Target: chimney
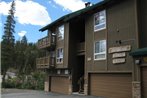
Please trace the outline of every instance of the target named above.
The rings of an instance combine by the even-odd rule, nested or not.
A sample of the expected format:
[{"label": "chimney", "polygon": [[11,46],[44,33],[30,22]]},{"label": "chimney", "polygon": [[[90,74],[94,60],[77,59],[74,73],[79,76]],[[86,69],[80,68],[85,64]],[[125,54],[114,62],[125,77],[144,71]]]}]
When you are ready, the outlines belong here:
[{"label": "chimney", "polygon": [[90,2],[86,2],[85,5],[85,7],[88,7],[92,4]]}]

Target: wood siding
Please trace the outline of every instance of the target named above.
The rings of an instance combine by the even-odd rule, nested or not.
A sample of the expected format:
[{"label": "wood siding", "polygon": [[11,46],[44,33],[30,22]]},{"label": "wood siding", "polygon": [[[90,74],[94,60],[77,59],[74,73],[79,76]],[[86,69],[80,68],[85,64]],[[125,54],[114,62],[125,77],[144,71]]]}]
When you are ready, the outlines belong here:
[{"label": "wood siding", "polygon": [[146,67],[142,67],[142,98],[147,98],[147,65]]},{"label": "wood siding", "polygon": [[[137,17],[135,13],[135,0],[126,0],[119,3],[117,4],[106,8],[106,29],[100,31],[94,32],[94,14],[86,18],[85,25],[85,34],[86,56],[86,64],[87,70],[88,72],[109,71],[119,71],[121,72],[128,71],[132,72],[133,59],[129,54],[130,51],[127,51],[126,54],[125,59],[126,59],[125,63],[119,64],[113,64],[113,60],[112,55],[114,54],[108,53],[108,49],[112,47],[118,47],[126,45],[130,45],[131,47],[131,51],[132,51],[137,48],[137,36],[136,36],[138,32],[137,31],[136,17]],[[98,40],[104,40],[102,39],[106,39],[107,43],[106,60],[94,60],[94,42]],[[117,43],[120,39],[122,42],[121,44]]]},{"label": "wood siding", "polygon": [[68,77],[60,76],[52,76],[51,79],[51,92],[55,92],[64,94],[68,94],[69,92],[69,87],[70,83]]},{"label": "wood siding", "polygon": [[132,98],[132,81],[131,74],[91,74],[90,77],[90,94],[93,95],[102,97],[107,98]]},{"label": "wood siding", "polygon": [[63,68],[68,68],[68,64],[69,52],[69,23],[65,23],[65,34],[64,38],[65,36],[64,41],[64,53],[63,64]]},{"label": "wood siding", "polygon": [[[108,47],[107,47],[108,49],[112,47],[117,47],[126,45],[130,45],[131,46],[131,50],[133,50],[137,48],[137,40],[136,32],[137,34],[136,27],[136,21],[137,21],[135,17],[135,0],[127,0],[123,2],[120,2],[122,3],[116,5],[109,8],[107,8],[107,25],[108,39],[107,43]],[[129,52],[130,51],[126,52],[126,59],[125,63],[119,64],[113,64],[113,61],[112,54],[108,53],[107,57],[108,63],[108,70],[119,71],[132,71],[133,59],[130,55],[129,57]],[[120,44],[116,42],[120,40],[122,43]]]},{"label": "wood siding", "polygon": [[[57,64],[56,62],[56,68],[68,68],[68,55],[69,47],[68,49],[69,45],[69,25],[70,24],[66,23],[64,25],[64,40],[60,40],[60,41],[57,40],[56,44],[57,42],[56,50],[56,52],[58,48],[63,48],[63,63],[62,63]],[[56,34],[58,32],[58,28],[57,27]],[[56,55],[57,57],[57,54]]]}]

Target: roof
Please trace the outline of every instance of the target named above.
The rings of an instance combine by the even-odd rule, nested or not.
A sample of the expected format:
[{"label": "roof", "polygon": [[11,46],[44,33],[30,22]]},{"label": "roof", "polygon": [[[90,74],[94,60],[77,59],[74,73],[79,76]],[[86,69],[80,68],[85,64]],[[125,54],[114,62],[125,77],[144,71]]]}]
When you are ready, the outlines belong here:
[{"label": "roof", "polygon": [[143,56],[147,55],[147,48],[140,48],[142,49],[137,49],[131,52],[130,55],[133,56]]},{"label": "roof", "polygon": [[39,30],[40,31],[44,31],[48,29],[57,24],[62,22],[63,23],[68,21],[76,17],[84,14],[85,16],[86,12],[94,10],[94,9],[103,7],[108,6],[108,5],[114,3],[115,2],[122,1],[120,0],[104,0],[100,2],[91,6],[87,7],[72,13],[68,14],[64,16],[62,16],[62,17],[47,25]]}]

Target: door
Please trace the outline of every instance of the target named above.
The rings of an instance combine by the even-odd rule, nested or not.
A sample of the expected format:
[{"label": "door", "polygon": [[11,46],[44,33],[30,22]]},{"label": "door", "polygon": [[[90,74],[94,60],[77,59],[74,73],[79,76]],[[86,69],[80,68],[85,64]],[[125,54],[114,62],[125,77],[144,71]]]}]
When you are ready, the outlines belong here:
[{"label": "door", "polygon": [[69,92],[69,87],[70,83],[68,77],[60,76],[53,76],[55,77],[51,77],[51,92],[55,92],[64,94],[68,94]]},{"label": "door", "polygon": [[131,74],[91,74],[90,77],[90,94],[96,96],[98,96],[106,98],[132,98],[132,81]]}]

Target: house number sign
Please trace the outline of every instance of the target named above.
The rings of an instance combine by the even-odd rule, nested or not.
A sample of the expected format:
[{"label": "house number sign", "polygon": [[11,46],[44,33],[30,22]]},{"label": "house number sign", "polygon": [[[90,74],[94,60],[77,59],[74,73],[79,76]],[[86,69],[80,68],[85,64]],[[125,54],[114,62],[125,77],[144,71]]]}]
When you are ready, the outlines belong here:
[{"label": "house number sign", "polygon": [[131,46],[129,45],[124,45],[126,46],[115,47],[109,48],[109,53],[113,53],[120,52],[130,51],[131,50]]},{"label": "house number sign", "polygon": [[131,49],[131,45],[125,45],[123,46],[113,47],[109,48],[108,52],[112,54],[112,63],[115,64],[121,64],[126,62],[126,52],[130,51]]},{"label": "house number sign", "polygon": [[114,53],[112,56],[112,58],[125,57],[126,55],[126,53],[124,52],[120,53]]},{"label": "house number sign", "polygon": [[116,64],[125,63],[126,59],[124,58],[116,58],[118,59],[113,59],[113,64]]}]

